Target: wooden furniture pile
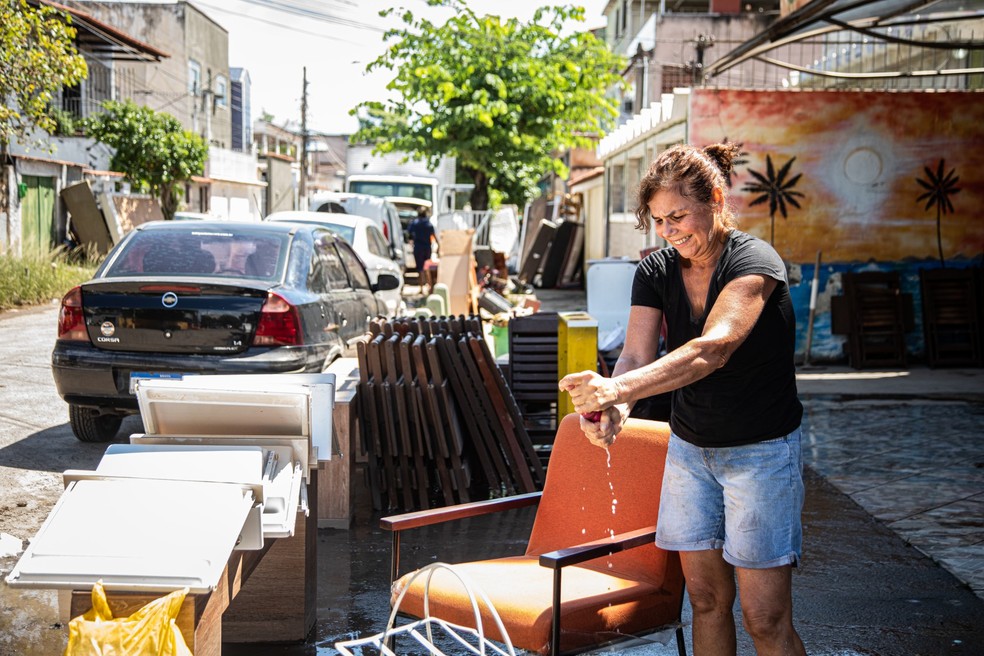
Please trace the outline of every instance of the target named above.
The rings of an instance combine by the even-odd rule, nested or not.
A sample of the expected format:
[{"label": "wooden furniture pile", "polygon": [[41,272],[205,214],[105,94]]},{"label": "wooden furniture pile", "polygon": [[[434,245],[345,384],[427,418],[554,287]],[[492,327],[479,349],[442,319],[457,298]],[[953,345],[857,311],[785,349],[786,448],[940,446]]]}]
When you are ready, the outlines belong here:
[{"label": "wooden furniture pile", "polygon": [[360,379],[358,393],[359,432],[368,458],[367,475],[374,509],[411,511],[543,489],[544,471],[525,428],[519,408],[484,339],[480,318],[460,316],[435,318],[406,318],[372,323],[369,341],[358,345]]},{"label": "wooden furniture pile", "polygon": [[984,291],[980,267],[973,267],[964,269],[920,269],[923,322],[927,362],[930,367],[959,366],[979,367],[984,366],[984,310],[982,306]]},{"label": "wooden furniture pile", "polygon": [[850,366],[856,369],[872,367],[905,367],[907,363],[906,334],[913,329],[913,305],[911,295],[902,292],[899,272],[866,271],[845,273],[843,277],[844,296],[832,298],[832,333],[847,335],[847,347]]}]

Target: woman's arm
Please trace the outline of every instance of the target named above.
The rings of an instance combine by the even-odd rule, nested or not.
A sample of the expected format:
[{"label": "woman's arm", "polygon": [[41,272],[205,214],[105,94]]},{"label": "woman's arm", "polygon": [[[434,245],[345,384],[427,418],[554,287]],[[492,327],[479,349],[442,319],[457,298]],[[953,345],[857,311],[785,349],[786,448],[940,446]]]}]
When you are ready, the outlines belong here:
[{"label": "woman's arm", "polygon": [[653,334],[658,343],[659,326],[646,323],[661,311],[635,307],[630,311],[629,332],[638,331],[643,336],[631,342],[627,336],[626,345],[611,378],[604,378],[594,372],[582,372],[569,375],[560,381],[560,389],[569,391],[577,412],[584,413],[607,409],[617,404],[630,404],[642,398],[674,390],[699,380],[724,365],[753,329],[768,299],[776,287],[777,281],[764,275],[754,274],[734,279],[724,287],[711,309],[702,334],[655,361],[655,348],[648,362],[641,359],[649,356]]},{"label": "woman's arm", "polygon": [[[621,352],[612,372],[613,377],[651,364],[658,355],[659,340],[663,317],[662,310],[645,306],[631,306],[625,340]],[[597,410],[601,415],[597,420],[583,416],[590,411],[582,411],[581,428],[590,441],[598,446],[605,447],[612,443],[628,417],[634,402],[613,405],[603,411]],[[612,379],[604,378],[593,372],[581,372],[566,376],[559,383],[559,388],[570,392],[576,408],[578,402],[574,394],[588,391],[593,384],[609,384]]]}]

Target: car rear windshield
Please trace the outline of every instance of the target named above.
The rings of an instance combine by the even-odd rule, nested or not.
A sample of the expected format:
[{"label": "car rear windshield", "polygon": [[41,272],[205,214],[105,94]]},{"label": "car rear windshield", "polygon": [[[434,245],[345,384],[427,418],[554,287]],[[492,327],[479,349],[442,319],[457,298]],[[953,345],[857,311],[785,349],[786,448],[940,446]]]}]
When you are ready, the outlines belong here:
[{"label": "car rear windshield", "polygon": [[160,274],[183,276],[247,277],[268,280],[280,280],[287,249],[288,235],[234,230],[202,230],[184,232],[140,230],[128,240],[121,251],[113,259],[104,275],[117,277],[155,275]]},{"label": "car rear windshield", "polygon": [[346,226],[330,223],[323,224],[330,230],[351,245],[354,243],[355,229],[354,227]]}]

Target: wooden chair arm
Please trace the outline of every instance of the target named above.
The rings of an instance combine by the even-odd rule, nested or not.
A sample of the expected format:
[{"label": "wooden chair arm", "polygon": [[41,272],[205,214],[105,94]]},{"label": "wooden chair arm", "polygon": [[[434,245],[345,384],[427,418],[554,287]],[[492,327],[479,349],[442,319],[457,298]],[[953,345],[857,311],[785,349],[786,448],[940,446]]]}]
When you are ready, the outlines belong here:
[{"label": "wooden chair arm", "polygon": [[380,519],[380,527],[387,530],[396,532],[409,529],[432,525],[465,518],[480,516],[502,511],[534,505],[539,502],[541,492],[530,493],[430,509],[426,510],[384,517]]},{"label": "wooden chair arm", "polygon": [[396,581],[399,577],[400,551],[400,534],[404,530],[432,525],[460,519],[481,516],[503,511],[531,506],[539,502],[542,493],[538,491],[530,493],[449,506],[385,517],[380,519],[380,527],[392,532],[391,561],[391,581]]},{"label": "wooden chair arm", "polygon": [[655,536],[655,527],[649,527],[619,534],[611,538],[604,538],[586,543],[546,553],[539,556],[539,565],[556,570],[571,565],[577,564],[597,558],[624,551],[640,546],[653,543]]},{"label": "wooden chair arm", "polygon": [[605,538],[543,554],[539,558],[539,565],[553,569],[552,615],[551,636],[551,655],[556,656],[559,652],[561,629],[561,615],[560,617],[562,582],[562,568],[633,548],[653,543],[655,536],[655,527],[639,529],[617,535],[611,538]]}]

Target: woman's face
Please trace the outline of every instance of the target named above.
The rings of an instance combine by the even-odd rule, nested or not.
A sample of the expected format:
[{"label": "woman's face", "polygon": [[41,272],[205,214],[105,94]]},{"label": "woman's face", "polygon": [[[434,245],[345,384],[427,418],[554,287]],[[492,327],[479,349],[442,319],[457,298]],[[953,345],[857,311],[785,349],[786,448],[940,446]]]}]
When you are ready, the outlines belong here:
[{"label": "woman's face", "polygon": [[648,206],[653,224],[657,235],[664,239],[678,251],[683,258],[690,260],[716,257],[720,239],[716,238],[719,231],[712,208],[684,196],[674,190],[666,189],[657,192],[649,201]]}]

